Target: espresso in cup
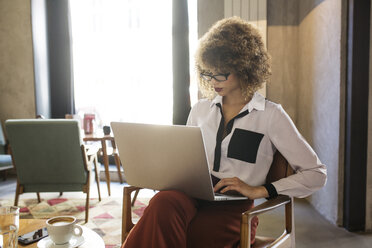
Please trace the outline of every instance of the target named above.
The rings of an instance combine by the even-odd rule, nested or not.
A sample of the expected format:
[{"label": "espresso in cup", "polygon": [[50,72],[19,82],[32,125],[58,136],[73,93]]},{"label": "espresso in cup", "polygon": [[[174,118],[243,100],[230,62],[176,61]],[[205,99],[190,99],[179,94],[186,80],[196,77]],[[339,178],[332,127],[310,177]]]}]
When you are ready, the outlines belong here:
[{"label": "espresso in cup", "polygon": [[73,236],[79,237],[82,236],[83,231],[81,227],[80,226],[76,224],[76,218],[72,216],[57,216],[59,217],[54,217],[46,221],[47,228],[50,239],[52,240],[54,244],[59,245],[68,243]]}]

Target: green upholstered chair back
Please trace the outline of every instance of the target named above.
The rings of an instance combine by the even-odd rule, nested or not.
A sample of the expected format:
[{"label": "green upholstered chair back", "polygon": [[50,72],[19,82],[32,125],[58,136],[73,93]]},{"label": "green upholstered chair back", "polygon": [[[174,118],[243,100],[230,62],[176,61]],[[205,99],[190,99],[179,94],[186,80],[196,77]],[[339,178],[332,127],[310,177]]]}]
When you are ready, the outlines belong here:
[{"label": "green upholstered chair back", "polygon": [[12,153],[17,173],[19,184],[24,186],[24,192],[46,192],[81,191],[82,185],[87,183],[87,172],[84,163],[83,153],[81,149],[81,143],[79,126],[78,121],[74,120],[58,119],[25,119],[23,120],[7,120],[5,124]]}]

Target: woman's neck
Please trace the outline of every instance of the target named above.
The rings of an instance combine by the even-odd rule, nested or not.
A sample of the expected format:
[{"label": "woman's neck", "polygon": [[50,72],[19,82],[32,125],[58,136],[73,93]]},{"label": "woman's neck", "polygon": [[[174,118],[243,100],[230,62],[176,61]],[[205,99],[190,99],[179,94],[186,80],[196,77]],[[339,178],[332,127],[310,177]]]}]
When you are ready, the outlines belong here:
[{"label": "woman's neck", "polygon": [[230,96],[232,95],[224,96],[223,99],[223,105],[236,106],[243,106],[247,104],[252,98],[251,96],[246,98],[245,99],[241,93],[240,95],[236,96]]}]

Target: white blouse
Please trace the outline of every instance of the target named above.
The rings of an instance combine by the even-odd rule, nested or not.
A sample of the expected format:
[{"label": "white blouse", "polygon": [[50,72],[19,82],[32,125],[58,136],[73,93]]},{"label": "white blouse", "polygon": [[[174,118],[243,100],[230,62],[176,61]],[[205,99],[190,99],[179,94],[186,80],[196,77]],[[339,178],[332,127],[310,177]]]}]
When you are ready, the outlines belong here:
[{"label": "white blouse", "polygon": [[218,132],[222,116],[220,106],[222,106],[222,97],[218,96],[212,101],[205,99],[200,100],[192,109],[189,115],[187,125],[200,127],[203,135],[209,167],[212,174],[219,178],[237,177],[246,183],[252,186],[264,185],[276,148],[285,157],[296,173],[272,183],[278,193],[295,197],[306,197],[325,185],[326,179],[326,169],[310,146],[301,135],[288,115],[280,105],[266,100],[260,93],[255,93],[251,101],[244,106],[237,118],[230,123],[231,132],[222,140],[222,134],[219,141]]}]

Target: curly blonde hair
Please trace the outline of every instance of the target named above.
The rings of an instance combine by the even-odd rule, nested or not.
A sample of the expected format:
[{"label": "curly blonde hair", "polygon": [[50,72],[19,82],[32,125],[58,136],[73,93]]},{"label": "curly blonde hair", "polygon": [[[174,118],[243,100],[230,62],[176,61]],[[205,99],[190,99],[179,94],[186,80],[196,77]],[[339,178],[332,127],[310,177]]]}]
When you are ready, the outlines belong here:
[{"label": "curly blonde hair", "polygon": [[212,69],[221,73],[234,73],[238,79],[242,90],[242,94],[246,99],[253,95],[254,92],[258,90],[271,74],[271,65],[270,57],[265,48],[262,38],[257,29],[245,21],[238,17],[231,17],[216,22],[204,36],[199,41],[199,45],[195,55],[196,71],[198,76],[199,86],[202,94],[211,100],[216,94],[210,82],[204,80],[200,77],[200,73],[205,73],[210,74]]}]

